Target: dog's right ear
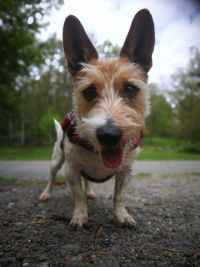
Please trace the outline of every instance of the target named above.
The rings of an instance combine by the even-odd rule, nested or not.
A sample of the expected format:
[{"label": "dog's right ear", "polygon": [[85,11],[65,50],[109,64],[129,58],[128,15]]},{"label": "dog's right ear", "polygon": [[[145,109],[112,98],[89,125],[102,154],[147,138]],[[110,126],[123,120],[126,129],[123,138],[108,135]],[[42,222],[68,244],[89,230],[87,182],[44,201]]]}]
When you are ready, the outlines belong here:
[{"label": "dog's right ear", "polygon": [[70,72],[72,76],[76,75],[76,74],[82,67],[81,63],[87,63],[92,59],[96,59],[98,58],[98,54],[92,43],[86,33],[81,23],[75,16],[71,15],[66,18],[63,29],[63,43],[65,55],[66,58],[68,63],[68,67]]}]

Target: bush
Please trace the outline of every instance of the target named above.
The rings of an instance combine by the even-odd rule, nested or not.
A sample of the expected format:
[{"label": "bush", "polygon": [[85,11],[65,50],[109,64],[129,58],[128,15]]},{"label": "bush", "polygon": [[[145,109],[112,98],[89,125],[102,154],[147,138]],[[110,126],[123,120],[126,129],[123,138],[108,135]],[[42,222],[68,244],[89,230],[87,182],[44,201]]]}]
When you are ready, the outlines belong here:
[{"label": "bush", "polygon": [[54,112],[50,109],[49,109],[47,113],[46,112],[40,121],[39,126],[39,128],[41,132],[43,141],[42,143],[46,144],[51,145],[54,143],[55,139],[55,131],[53,119],[54,118],[58,120],[59,116],[59,115]]},{"label": "bush", "polygon": [[181,151],[189,153],[200,154],[200,142],[193,142],[195,143],[191,143],[186,145],[182,147]]}]

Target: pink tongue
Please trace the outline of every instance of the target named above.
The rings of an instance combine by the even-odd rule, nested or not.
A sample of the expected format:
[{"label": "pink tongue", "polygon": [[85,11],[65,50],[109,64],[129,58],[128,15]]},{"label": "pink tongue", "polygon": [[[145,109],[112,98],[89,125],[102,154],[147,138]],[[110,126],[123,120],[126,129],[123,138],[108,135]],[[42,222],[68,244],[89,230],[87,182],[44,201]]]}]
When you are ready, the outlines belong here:
[{"label": "pink tongue", "polygon": [[101,154],[104,165],[109,168],[114,168],[118,167],[121,163],[122,161],[123,151],[121,147],[118,147],[114,149],[102,149]]}]

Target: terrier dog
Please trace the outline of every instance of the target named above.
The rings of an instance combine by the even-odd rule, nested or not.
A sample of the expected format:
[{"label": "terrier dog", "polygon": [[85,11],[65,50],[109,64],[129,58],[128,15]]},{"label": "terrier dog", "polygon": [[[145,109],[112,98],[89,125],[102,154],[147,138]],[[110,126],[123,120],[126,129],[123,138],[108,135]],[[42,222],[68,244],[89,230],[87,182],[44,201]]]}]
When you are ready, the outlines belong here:
[{"label": "terrier dog", "polygon": [[[68,67],[74,82],[74,94],[73,96],[74,112],[69,113],[61,123],[55,122],[57,138],[52,155],[50,180],[46,188],[40,197],[40,200],[45,201],[49,199],[56,174],[63,164],[65,164],[65,173],[72,191],[74,199],[74,208],[70,225],[76,228],[79,228],[88,221],[88,215],[86,197],[95,198],[95,193],[91,190],[89,181],[98,183],[103,182],[115,175],[114,208],[114,215],[120,223],[130,226],[136,226],[134,218],[127,211],[123,203],[123,188],[129,177],[131,177],[133,172],[132,164],[137,153],[137,147],[145,130],[145,118],[148,112],[148,102],[149,92],[147,84],[148,76],[147,74],[152,65],[152,56],[155,40],[153,19],[149,11],[144,8],[136,14],[133,20],[129,31],[120,53],[119,58],[99,60],[97,52],[88,37],[81,23],[76,17],[71,15],[66,18],[63,29],[63,43],[65,55],[68,63]],[[83,177],[85,184],[85,193],[83,189],[81,177]]]}]

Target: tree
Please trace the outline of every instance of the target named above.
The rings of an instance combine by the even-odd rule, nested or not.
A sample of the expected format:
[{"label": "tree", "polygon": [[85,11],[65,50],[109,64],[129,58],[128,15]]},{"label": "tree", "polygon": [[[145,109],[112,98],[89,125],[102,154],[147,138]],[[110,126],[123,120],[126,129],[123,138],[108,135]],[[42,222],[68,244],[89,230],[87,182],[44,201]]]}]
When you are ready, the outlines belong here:
[{"label": "tree", "polygon": [[191,58],[187,68],[183,70],[179,70],[173,77],[174,85],[174,90],[171,94],[176,105],[177,116],[179,123],[178,127],[179,129],[179,137],[189,140],[193,142],[198,142],[200,139],[200,122],[199,118],[200,110],[200,53],[199,48],[195,47],[190,48],[191,54]]},{"label": "tree", "polygon": [[108,40],[107,40],[101,45],[97,46],[97,49],[100,56],[100,58],[110,58],[117,57],[119,56],[120,48],[118,45],[114,45]]},{"label": "tree", "polygon": [[52,146],[52,145],[55,141],[55,129],[54,124],[52,118],[54,118],[58,120],[59,116],[59,114],[57,114],[51,109],[49,109],[43,116],[40,121],[39,124],[39,128],[41,131],[42,136],[45,141],[44,143],[48,145]]},{"label": "tree", "polygon": [[[24,80],[24,88],[20,92],[20,96],[21,114],[25,114],[20,123],[24,122],[21,133],[21,144],[39,144],[46,144],[46,137],[41,130],[40,121],[41,123],[41,118],[46,118],[46,114],[48,114],[49,121],[51,114],[59,114],[59,118],[63,118],[66,113],[72,109],[72,85],[70,81],[70,77],[68,72],[61,41],[56,39],[55,35],[46,41],[46,46],[44,50],[45,58],[45,64],[40,67],[36,78]],[[53,115],[48,125],[53,125]]]},{"label": "tree", "polygon": [[[10,0],[5,1],[0,1],[0,38],[1,42],[0,51],[0,57],[1,61],[0,68],[0,125],[1,139],[12,139],[14,128],[16,123],[19,123],[19,92],[21,88],[23,77],[29,77],[32,66],[40,66],[44,60],[43,53],[42,53],[45,43],[39,42],[36,38],[36,34],[44,25],[40,22],[43,16],[49,13],[53,6],[48,0],[35,1],[25,0],[16,1]],[[63,2],[63,0],[56,0],[54,3],[54,7],[59,7]]]},{"label": "tree", "polygon": [[153,136],[168,137],[174,136],[176,133],[176,129],[175,124],[176,124],[173,110],[170,104],[170,103],[167,102],[166,97],[163,92],[159,91],[158,85],[154,84],[149,85],[150,93],[150,98],[151,112],[147,119],[147,127],[149,134]]}]

